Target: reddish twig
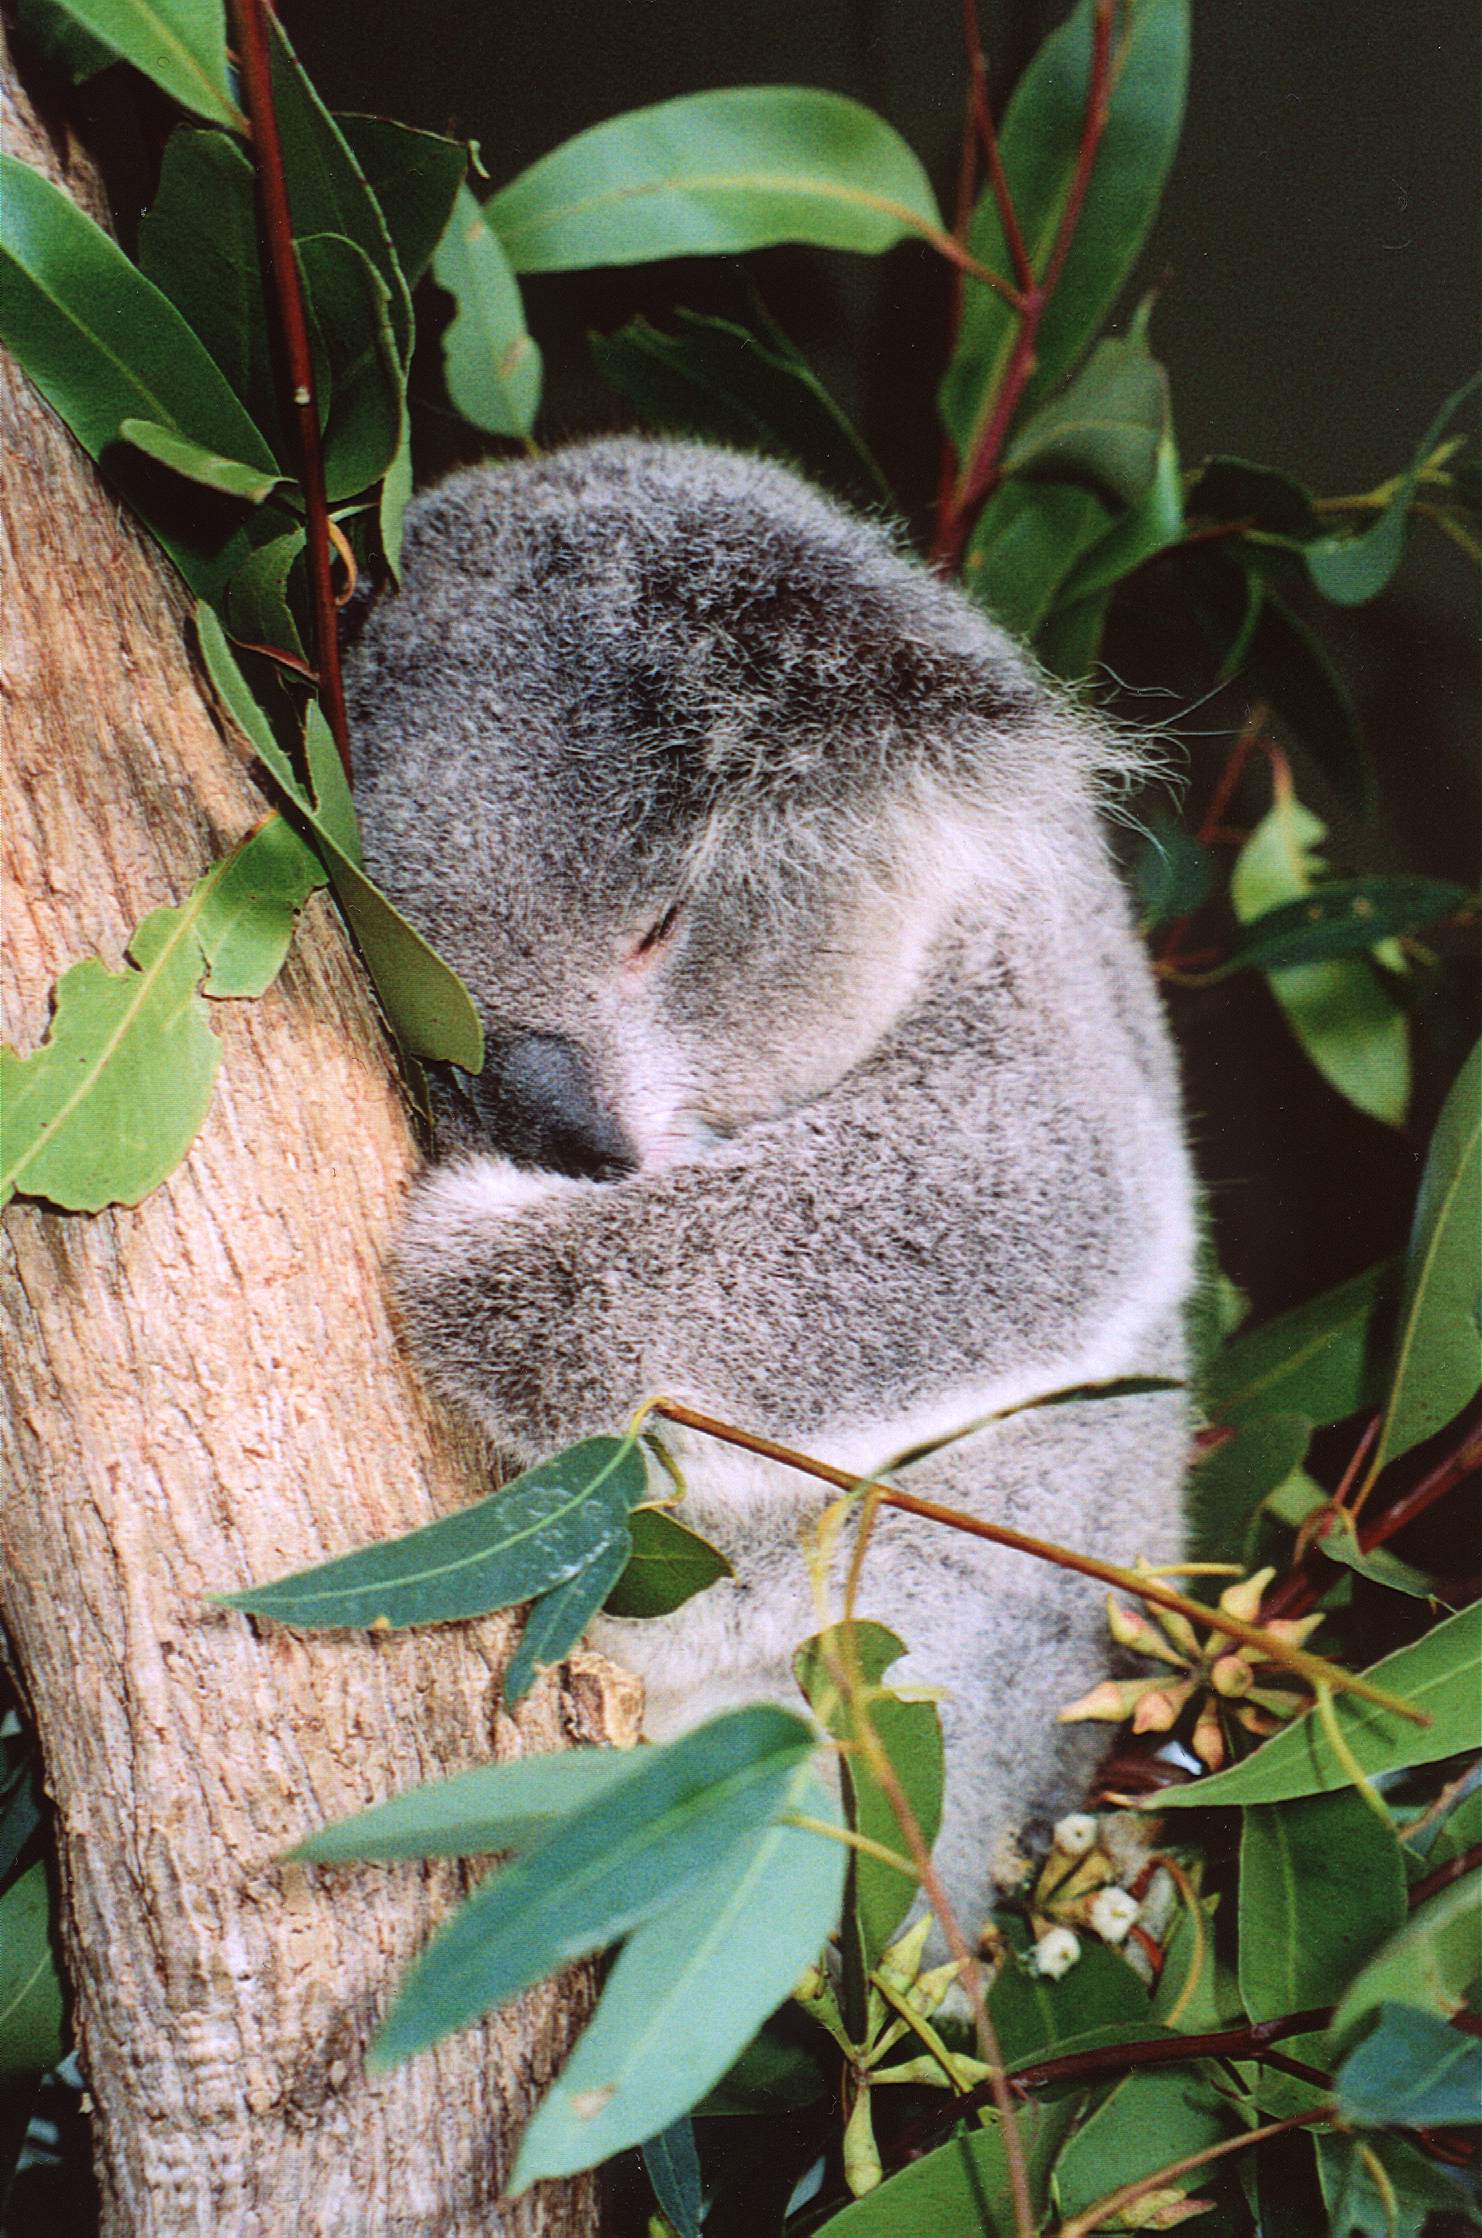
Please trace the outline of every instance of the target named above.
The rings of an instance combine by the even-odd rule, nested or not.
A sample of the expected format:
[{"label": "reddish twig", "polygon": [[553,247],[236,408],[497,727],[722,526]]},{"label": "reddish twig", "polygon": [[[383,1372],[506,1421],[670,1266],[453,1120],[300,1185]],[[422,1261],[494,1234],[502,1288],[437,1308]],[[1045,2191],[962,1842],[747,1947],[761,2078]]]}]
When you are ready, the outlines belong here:
[{"label": "reddish twig", "polygon": [[1482,1864],[1482,1842],[1448,1860],[1412,1887],[1407,1895],[1411,1911]]},{"label": "reddish twig", "polygon": [[958,565],[975,517],[999,480],[1001,451],[1025,390],[1035,370],[1037,339],[1043,316],[1069,255],[1108,115],[1112,77],[1112,31],[1115,0],[1096,0],[1091,64],[1083,129],[1070,189],[1043,276],[1031,286],[1021,286],[1017,299],[1019,330],[1002,381],[960,481],[939,524],[932,558],[941,572],[950,572]]},{"label": "reddish twig", "polygon": [[982,152],[1017,284],[1026,295],[1035,288],[1035,276],[1003,165],[988,93],[986,60],[979,28],[976,0],[963,0],[963,25],[968,74],[968,111],[970,123]]},{"label": "reddish twig", "polygon": [[[1482,1463],[1482,1425],[1471,1422],[1455,1447],[1383,1510],[1357,1526],[1355,1534],[1360,1551],[1367,1553],[1387,1543],[1439,1500],[1465,1482]],[[1327,1583],[1321,1560],[1323,1541],[1335,1525],[1336,1513],[1330,1505],[1326,1522],[1318,1529],[1296,1564],[1263,1601],[1262,1614],[1266,1620],[1299,1616],[1312,1607]],[[1353,1460],[1360,1461],[1369,1447],[1362,1442]]]},{"label": "reddish twig", "polygon": [[242,82],[252,133],[271,279],[287,367],[291,405],[298,438],[306,521],[306,556],[311,599],[319,697],[348,780],[353,774],[338,646],[338,627],[331,566],[331,531],[325,487],[313,369],[280,138],[273,99],[268,28],[269,0],[233,0]]}]

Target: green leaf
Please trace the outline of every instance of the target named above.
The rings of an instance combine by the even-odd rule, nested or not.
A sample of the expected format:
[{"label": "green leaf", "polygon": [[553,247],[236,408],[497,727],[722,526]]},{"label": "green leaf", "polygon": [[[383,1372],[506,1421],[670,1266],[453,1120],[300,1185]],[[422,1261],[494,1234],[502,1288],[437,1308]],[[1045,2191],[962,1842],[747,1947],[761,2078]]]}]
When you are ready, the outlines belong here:
[{"label": "green leaf", "polygon": [[1407,1889],[1398,1839],[1354,1789],[1246,1809],[1241,1838],[1239,1894],[1239,1977],[1242,1999],[1253,2022],[1332,2004],[1359,1969],[1404,1925]]},{"label": "green leaf", "polygon": [[579,1641],[627,1564],[631,1540],[625,1516],[619,1523],[607,1545],[575,1576],[536,1599],[528,1614],[519,1643],[506,1669],[503,1688],[506,1706],[513,1707],[546,1671],[558,1665]]},{"label": "green leaf", "polygon": [[889,486],[857,433],[807,362],[771,320],[762,336],[733,321],[677,310],[677,333],[665,335],[640,316],[613,335],[590,337],[592,354],[604,380],[630,403],[644,426],[659,432],[689,435],[782,458],[816,481],[864,507],[890,502]]},{"label": "green leaf", "polygon": [[41,1046],[27,1057],[0,1048],[0,1203],[18,1190],[73,1210],[95,1211],[110,1203],[135,1204],[163,1181],[185,1155],[204,1120],[222,1050],[200,995],[259,995],[282,966],[298,908],[324,877],[309,848],[275,815],[227,857],[206,872],[183,904],[151,911],[128,941],[126,966],[115,973],[94,957],[69,968],[55,984],[52,1022]]},{"label": "green leaf", "polygon": [[[865,1620],[853,1624],[854,1650],[863,1684],[868,1689],[871,1722],[929,1847],[940,1828],[944,1786],[944,1758],[939,1714],[933,1701],[909,1701],[883,1685],[885,1671],[907,1650],[901,1638],[882,1624]],[[850,1918],[857,1931],[860,1971],[869,1973],[917,1895],[916,1879],[881,1861],[856,1852],[850,1856]],[[846,1650],[845,1627],[836,1624],[802,1644],[794,1658],[794,1670],[801,1689],[826,1732],[847,1745],[857,1740],[858,1721],[828,1667],[830,1655],[843,1662]],[[841,1758],[841,1779],[849,1825],[857,1832],[898,1852],[906,1846],[895,1812],[862,1750],[856,1747]]]},{"label": "green leaf", "polygon": [[1055,2174],[1056,2195],[1062,2215],[1078,2214],[1125,2183],[1150,2173],[1167,2162],[1218,2143],[1233,2127],[1231,2111],[1193,2063],[1186,2069],[1153,2069],[1129,2075],[1090,2113],[1060,2157]]},{"label": "green leaf", "polygon": [[401,366],[390,322],[388,289],[370,259],[349,240],[331,234],[299,236],[296,247],[308,302],[324,346],[328,375],[328,416],[322,439],[327,498],[333,504],[347,500],[382,479],[397,452],[402,427],[403,389]]},{"label": "green leaf", "polygon": [[239,131],[247,127],[234,99],[227,64],[223,0],[65,0],[66,13],[91,37],[150,78],[184,108]]},{"label": "green leaf", "polygon": [[1386,1261],[1228,1343],[1205,1372],[1201,1391],[1206,1413],[1215,1422],[1237,1425],[1270,1412],[1295,1410],[1321,1426],[1340,1422],[1363,1407],[1379,1404],[1383,1391],[1376,1360],[1375,1333],[1393,1302],[1397,1280],[1396,1264]]},{"label": "green leaf", "polygon": [[1101,496],[1074,483],[1018,479],[1004,483],[983,507],[963,558],[963,588],[1015,636],[1032,637],[1050,611],[1059,587],[1081,556],[1100,543],[1115,519],[1113,509]]},{"label": "green leaf", "polygon": [[341,113],[334,120],[378,205],[406,285],[412,289],[425,272],[449,221],[468,166],[469,152],[466,143],[377,116]]},{"label": "green leaf", "polygon": [[136,1204],[165,1178],[184,1156],[204,1120],[222,1050],[198,991],[204,965],[198,929],[210,872],[185,904],[154,910],[141,921],[127,945],[131,962],[115,973],[94,957],[71,967],[56,983],[52,1021],[44,1043],[28,1057],[0,1049],[0,1109],[3,1113],[3,1146],[0,1150],[0,1203],[18,1190],[72,1210],[95,1211],[110,1203]]},{"label": "green leaf", "polygon": [[617,116],[573,137],[497,193],[484,209],[518,273],[638,263],[689,255],[734,255],[787,240],[878,254],[908,235],[938,233],[940,217],[925,171],[900,136],[869,109],[838,94],[800,86],[729,87],[685,96]]},{"label": "green leaf", "polygon": [[450,400],[469,423],[497,436],[524,437],[531,433],[539,407],[542,383],[542,354],[527,330],[519,287],[503,247],[467,185],[460,187],[449,223],[437,246],[432,266],[437,283],[454,297],[456,312],[442,338],[444,373]]},{"label": "green leaf", "polygon": [[[997,2125],[972,2130],[901,2168],[876,2190],[853,2202],[821,2226],[816,2238],[1012,2238],[1014,2223],[1008,2169],[1001,2131]],[[1051,2169],[1080,2108],[1077,2099],[1066,2098],[1052,2105],[1031,2105],[1017,2115],[1035,2217],[1042,2218],[1048,2201]]]},{"label": "green leaf", "polygon": [[1144,912],[1143,931],[1151,931],[1175,918],[1193,914],[1209,896],[1213,882],[1213,863],[1208,849],[1166,812],[1150,823],[1134,871],[1134,884]]},{"label": "green leaf", "polygon": [[1335,2039],[1350,2040],[1363,2022],[1385,2003],[1412,2006],[1448,2020],[1463,2007],[1482,1966],[1482,1950],[1479,1946],[1479,1896],[1482,1885],[1475,1870],[1423,1902],[1412,1916],[1348,1986],[1332,2022]]},{"label": "green leaf", "polygon": [[1243,1558],[1249,1529],[1263,1503],[1304,1461],[1313,1428],[1308,1418],[1292,1412],[1252,1418],[1221,1444],[1196,1457],[1186,1490],[1190,1531],[1189,1552],[1195,1559],[1220,1561]]},{"label": "green leaf", "polygon": [[1206,459],[1188,498],[1187,509],[1191,517],[1217,524],[1241,523],[1258,532],[1302,542],[1319,534],[1319,521],[1309,492],[1290,476],[1225,454]]},{"label": "green leaf", "polygon": [[174,305],[197,336],[282,463],[297,471],[297,446],[282,420],[272,346],[274,323],[264,286],[253,166],[238,144],[218,131],[179,128],[167,140],[155,202],[139,222],[138,268]]},{"label": "green leaf", "polygon": [[60,0],[16,0],[14,15],[16,27],[26,45],[47,68],[75,83],[83,83],[118,60],[114,51],[75,23]]},{"label": "green leaf", "polygon": [[1024,1956],[1032,1939],[1017,1918],[1006,1923],[1001,1914],[998,1923],[1008,1939],[1010,1952],[989,1993],[989,2012],[1000,2038],[1005,2064],[1012,2070],[1059,2053],[1063,2045],[1091,2035],[1102,2041],[1133,2040],[1150,2020],[1146,1989],[1123,1958],[1103,1943],[1086,1937],[1077,1963],[1058,1981],[1037,1973]]},{"label": "green leaf", "polygon": [[128,418],[119,423],[119,437],[152,459],[189,480],[227,496],[258,505],[282,483],[284,477],[211,452],[190,439],[144,419]]},{"label": "green leaf", "polygon": [[600,1799],[572,1813],[536,1850],[498,1871],[447,1921],[412,1968],[368,2056],[372,2067],[388,2067],[519,1994],[543,1976],[625,1935],[708,1875],[783,1807],[795,1769],[813,1753],[817,1737],[803,1719],[772,1705],[754,1705],[723,1714],[666,1745],[643,1750],[631,1773]]},{"label": "green leaf", "polygon": [[[1424,1728],[1346,1692],[1334,1697],[1334,1713],[1349,1752],[1367,1777],[1441,1759],[1479,1745],[1478,1680],[1482,1646],[1482,1603],[1446,1618],[1423,1638],[1383,1659],[1362,1675],[1426,1712],[1433,1722]],[[1335,1755],[1318,1719],[1310,1712],[1274,1736],[1245,1761],[1221,1773],[1158,1793],[1157,1810],[1267,1803],[1349,1787],[1351,1774]]]},{"label": "green leaf", "polygon": [[1229,972],[1250,967],[1268,970],[1374,949],[1381,940],[1419,929],[1459,910],[1470,898],[1465,886],[1412,874],[1325,882],[1312,888],[1302,899],[1271,908],[1247,923],[1244,937],[1224,968]]},{"label": "green leaf", "polygon": [[358,867],[361,863],[361,844],[357,813],[350,784],[326,716],[317,698],[308,702],[304,724],[304,756],[320,822],[344,855]]},{"label": "green leaf", "polygon": [[232,636],[245,647],[281,652],[300,662],[307,660],[289,588],[290,573],[305,551],[305,536],[296,528],[253,550],[234,575],[226,592],[226,620]]},{"label": "green leaf", "polygon": [[0,2081],[38,2074],[56,2065],[65,2054],[64,1994],[52,1952],[50,1936],[50,1905],[44,1861],[37,1861],[0,1895]]},{"label": "green leaf", "polygon": [[1479,1346],[1479,1287],[1476,1242],[1482,1211],[1482,1182],[1478,1164],[1479,1130],[1482,1126],[1482,1046],[1477,1045],[1464,1065],[1442,1109],[1430,1144],[1407,1255],[1388,1408],[1372,1467],[1373,1474],[1445,1425],[1470,1401],[1482,1379],[1482,1350]]},{"label": "green leaf", "polygon": [[1036,657],[1047,670],[1070,685],[1087,681],[1096,665],[1110,600],[1110,592],[1100,592],[1071,605],[1058,598],[1033,639]]},{"label": "green leaf", "polygon": [[1057,605],[1070,605],[1111,589],[1160,551],[1181,539],[1185,531],[1182,490],[1177,450],[1170,427],[1166,429],[1159,443],[1153,480],[1141,496],[1074,565],[1057,595]]},{"label": "green leaf", "polygon": [[1305,555],[1308,572],[1315,587],[1330,600],[1345,605],[1363,603],[1377,595],[1390,582],[1403,554],[1410,508],[1421,471],[1438,444],[1450,420],[1475,391],[1482,376],[1476,374],[1448,398],[1425,433],[1411,463],[1377,521],[1361,534],[1320,538],[1307,546]]},{"label": "green leaf", "polygon": [[[1032,412],[1072,369],[1097,332],[1127,280],[1156,210],[1181,127],[1188,54],[1188,0],[1140,0],[1119,19],[1126,42],[1114,83],[1108,115],[1071,249],[1036,338],[1036,369],[1020,409]],[[1042,46],[1017,84],[998,134],[1003,162],[1032,265],[1037,273],[1045,271],[1075,173],[1083,131],[1091,56],[1092,0],[1084,0]],[[967,281],[958,344],[941,392],[942,417],[961,461],[970,457],[999,387],[1019,329],[1015,313],[995,293]],[[993,193],[985,189],[974,215],[969,245],[978,260],[1011,281],[1014,276]]]},{"label": "green leaf", "polygon": [[1160,445],[1168,425],[1167,376],[1140,341],[1106,340],[1097,345],[1084,367],[1069,386],[1021,425],[1001,460],[1005,476],[1044,474],[1065,478],[1084,478],[1127,506],[1138,505],[1153,485]]},{"label": "green leaf", "polygon": [[269,16],[273,100],[279,128],[287,187],[297,241],[318,234],[343,237],[361,251],[388,289],[387,312],[398,358],[403,367],[409,362],[414,332],[410,296],[382,213],[345,136],[319,98],[298,61],[277,15]]},{"label": "green leaf", "polygon": [[599,1437],[583,1441],[521,1475],[492,1495],[420,1529],[244,1591],[218,1597],[224,1605],[305,1628],[341,1627],[382,1629],[471,1618],[516,1605],[572,1578],[606,1549],[647,1486],[644,1459],[635,1446],[617,1438]]},{"label": "green leaf", "polygon": [[[1311,1062],[1347,1100],[1387,1124],[1402,1125],[1409,1094],[1409,1051],[1405,1018],[1364,961],[1340,959],[1294,965],[1268,973],[1269,985]],[[1248,926],[1288,903],[1311,899],[1323,868],[1317,851],[1327,829],[1289,790],[1281,794],[1243,846],[1232,873],[1230,895],[1237,917]]]},{"label": "green leaf", "polygon": [[[0,153],[0,336],[91,457],[102,458],[127,419],[144,419],[212,452],[276,476],[276,463],[261,434],[174,305],[137,270],[112,240],[60,190],[27,165]],[[224,518],[214,553],[154,523],[144,494],[139,506],[172,558],[193,587],[213,595],[246,551],[245,542],[231,534],[237,517]]]},{"label": "green leaf", "polygon": [[[1340,2131],[1321,2131],[1314,2140],[1330,2238],[1421,2238],[1433,2213],[1458,2218],[1464,2213],[1465,2196],[1455,2175],[1399,2136],[1375,2135],[1363,2139]],[[1376,2179],[1373,2163],[1380,2163],[1380,2179]]]},{"label": "green leaf", "polygon": [[357,867],[305,793],[251,693],[213,612],[201,605],[195,618],[206,668],[221,699],[254,748],[280,792],[313,831],[342,910],[362,950],[393,1032],[411,1054],[450,1061],[473,1073],[481,1067],[483,1051],[482,1027],[468,992],[454,972]]},{"label": "green leaf", "polygon": [[643,2144],[643,2161],[658,2205],[679,2238],[699,2238],[703,2202],[699,2158],[692,2121],[686,2116]]},{"label": "green leaf", "polygon": [[363,1860],[487,1855],[533,1849],[577,1810],[601,1801],[646,1758],[638,1752],[585,1748],[483,1766],[412,1789],[390,1801],[322,1828],[289,1853],[294,1859],[321,1864]]},{"label": "green leaf", "polygon": [[209,969],[201,991],[212,998],[259,997],[272,982],[286,958],[297,913],[312,892],[326,884],[326,876],[314,852],[276,812],[222,866],[206,887],[195,933]]},{"label": "green leaf", "polygon": [[1338,2097],[1344,2119],[1360,2126],[1427,2126],[1451,2123],[1476,2124],[1482,2100],[1482,2038],[1459,2032],[1428,2012],[1388,2002],[1380,2007],[1379,2024],[1342,2063],[1337,2074]]},{"label": "green leaf", "polygon": [[627,1564],[603,1604],[609,1615],[632,1619],[648,1619],[667,1615],[716,1582],[734,1575],[733,1567],[720,1551],[665,1510],[641,1507],[630,1516],[631,1550]]},{"label": "green leaf", "polygon": [[[534,2181],[576,2173],[644,2140],[688,2112],[723,2075],[817,1957],[839,1916],[847,1853],[843,1845],[806,1829],[774,1823],[750,1835],[686,1893],[638,1928],[615,1963],[593,2019],[524,2133],[511,2187],[515,2195]],[[838,1810],[806,1763],[797,1766],[784,1797],[785,1809],[838,1824]]]}]

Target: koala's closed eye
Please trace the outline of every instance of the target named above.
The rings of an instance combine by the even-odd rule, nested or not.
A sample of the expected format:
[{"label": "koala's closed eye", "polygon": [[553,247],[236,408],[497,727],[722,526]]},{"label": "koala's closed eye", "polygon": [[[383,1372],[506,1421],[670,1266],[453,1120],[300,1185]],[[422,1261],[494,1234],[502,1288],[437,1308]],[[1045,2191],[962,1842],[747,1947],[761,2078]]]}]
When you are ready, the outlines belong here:
[{"label": "koala's closed eye", "polygon": [[[778,466],[696,445],[619,440],[458,476],[408,509],[404,589],[372,612],[347,676],[368,869],[465,976],[486,1023],[491,1065],[474,1095],[493,1151],[423,1186],[398,1275],[410,1336],[440,1387],[527,1460],[623,1424],[657,1390],[860,1472],[1024,1399],[1099,1381],[1180,1376],[1195,1224],[1174,1067],[1151,978],[1097,827],[1097,786],[1124,751],[961,594]],[[860,1613],[890,1625],[910,1649],[890,1676],[936,1690],[947,1740],[947,1806],[937,1863],[967,1926],[983,1914],[997,1835],[1078,1801],[1089,1743],[1055,1715],[1102,1674],[1100,1606],[1080,1580],[883,1515],[865,1563]],[[603,1625],[598,1642],[642,1672],[658,1737],[746,1697],[796,1698],[790,1656],[818,1622],[798,1541],[823,1504],[816,1485],[702,1441],[677,1439],[689,1522],[723,1546],[737,1573],[660,1622]],[[913,1488],[1123,1563],[1177,1559],[1187,1420],[1179,1393],[1166,1391],[1020,1412],[911,1466]]]}]

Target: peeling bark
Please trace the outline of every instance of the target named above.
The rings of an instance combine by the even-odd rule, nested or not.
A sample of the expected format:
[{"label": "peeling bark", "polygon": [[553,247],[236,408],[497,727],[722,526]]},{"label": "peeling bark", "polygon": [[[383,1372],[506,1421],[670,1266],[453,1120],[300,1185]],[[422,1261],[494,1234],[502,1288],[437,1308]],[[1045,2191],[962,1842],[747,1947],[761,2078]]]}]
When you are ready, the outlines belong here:
[{"label": "peeling bark", "polygon": [[[413,1636],[300,1638],[209,1606],[204,1598],[429,1521],[487,1487],[485,1457],[420,1389],[388,1314],[383,1251],[416,1158],[385,1041],[340,924],[321,894],[310,902],[281,981],[260,1001],[211,1005],[225,1055],[207,1123],[181,1169],[139,1207],[77,1217],[18,1203],[6,1214],[0,1282],[6,1408],[0,1518],[0,1618],[41,1738],[60,1846],[64,1937],[109,2238],[272,2238],[333,2232],[336,2238],[574,2238],[597,2228],[591,2185],[544,2186],[514,2205],[499,2203],[518,2125],[563,2055],[590,1993],[574,1976],[374,2081],[361,2056],[398,1973],[467,1882],[454,1865],[309,1870],[276,1861],[308,1829],[432,1776],[581,1739],[634,1737],[637,1686],[593,1656],[506,1715],[498,1689],[514,1626],[504,1617]],[[152,906],[181,899],[202,869],[260,821],[266,809],[191,663],[183,600],[168,569],[23,377],[7,367],[2,394],[9,689],[3,840],[8,968],[0,1012],[5,1038],[27,1049],[45,1032],[49,986],[69,962],[96,952],[116,966],[131,928]],[[76,149],[47,140],[12,81],[7,143],[98,209],[96,183]]]}]

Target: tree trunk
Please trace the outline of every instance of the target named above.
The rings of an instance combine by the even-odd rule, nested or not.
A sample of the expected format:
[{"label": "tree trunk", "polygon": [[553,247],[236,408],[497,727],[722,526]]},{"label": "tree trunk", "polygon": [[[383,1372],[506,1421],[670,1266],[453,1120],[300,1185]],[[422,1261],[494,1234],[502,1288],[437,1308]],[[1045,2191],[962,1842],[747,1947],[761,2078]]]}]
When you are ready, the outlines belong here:
[{"label": "tree trunk", "polygon": [[[506,1617],[400,1637],[297,1637],[209,1606],[204,1598],[429,1521],[487,1486],[481,1452],[420,1390],[388,1317],[382,1258],[415,1157],[387,1046],[337,918],[323,894],[310,901],[281,980],[262,1000],[211,1006],[226,1051],[208,1120],[183,1166],[141,1206],[82,1218],[17,1203],[6,1216],[0,1299],[8,1415],[0,1530],[0,1622],[39,1732],[55,1812],[76,2035],[93,2102],[105,2229],[112,2238],[258,2238],[590,2234],[597,2222],[590,2184],[553,2185],[501,2206],[515,2133],[585,2012],[587,1983],[573,1976],[382,2078],[368,2079],[361,2054],[400,1971],[466,1883],[455,1866],[309,1870],[279,1863],[284,1848],[324,1821],[473,1762],[634,1733],[636,1685],[593,1657],[506,1715],[499,1680],[515,1627]],[[153,906],[174,900],[266,811],[191,662],[179,586],[28,382],[8,368],[3,392],[11,688],[4,827],[10,972],[2,1028],[24,1048],[44,1033],[49,986],[67,963],[94,952],[116,966],[131,928]],[[7,142],[98,209],[96,182],[76,150],[49,143],[13,84]]]}]

